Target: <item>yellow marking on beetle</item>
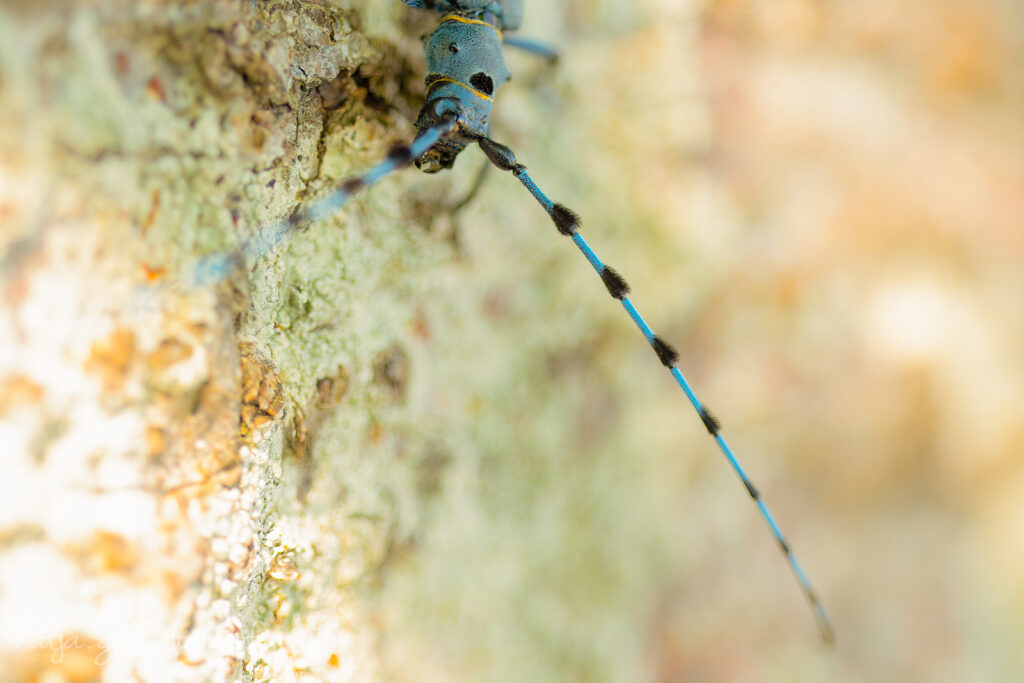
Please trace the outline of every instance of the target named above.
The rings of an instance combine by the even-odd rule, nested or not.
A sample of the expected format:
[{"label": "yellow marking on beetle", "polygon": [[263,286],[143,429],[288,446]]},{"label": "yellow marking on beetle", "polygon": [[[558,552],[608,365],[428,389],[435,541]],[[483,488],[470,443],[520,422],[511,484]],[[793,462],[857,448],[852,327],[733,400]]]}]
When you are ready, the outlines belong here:
[{"label": "yellow marking on beetle", "polygon": [[453,21],[468,24],[476,24],[485,26],[495,31],[499,38],[499,40],[503,40],[502,32],[490,23],[481,20],[471,19],[452,14],[442,16],[440,22],[441,24]]},{"label": "yellow marking on beetle", "polygon": [[493,97],[486,94],[466,84],[447,77],[440,77],[432,81],[428,89],[433,87],[436,83],[449,82],[458,85],[487,101],[493,101]]}]

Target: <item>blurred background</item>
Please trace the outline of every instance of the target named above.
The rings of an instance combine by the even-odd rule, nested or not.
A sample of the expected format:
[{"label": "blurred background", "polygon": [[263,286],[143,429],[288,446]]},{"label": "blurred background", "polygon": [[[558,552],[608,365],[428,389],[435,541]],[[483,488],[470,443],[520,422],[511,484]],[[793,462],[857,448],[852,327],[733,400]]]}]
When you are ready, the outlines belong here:
[{"label": "blurred background", "polygon": [[[9,680],[86,680],[227,678],[240,671],[257,680],[1016,681],[1024,664],[1024,182],[1024,6],[1013,0],[527,1],[524,33],[560,46],[557,66],[510,52],[513,79],[498,96],[491,126],[549,195],[581,213],[585,237],[632,284],[634,304],[681,353],[680,367],[714,414],[822,596],[838,632],[833,649],[819,643],[811,612],[756,510],[678,389],[585,263],[511,177],[491,171],[475,201],[453,214],[485,160],[469,149],[449,174],[398,174],[232,282],[232,292],[160,293],[158,310],[139,310],[135,287],[206,253],[372,162],[412,132],[423,68],[419,41],[436,20],[390,0],[260,5],[285,24],[235,24],[240,5],[201,2],[183,18],[160,2],[99,8],[72,2],[64,16],[17,2],[0,3],[0,122],[0,235],[4,240],[4,421],[8,476],[0,512],[0,601],[7,606],[0,646],[17,664]],[[246,107],[215,77],[221,62],[184,48],[186,26],[215,25],[232,47],[272,30],[305,37],[320,7],[343,12],[353,36],[339,70],[299,75],[272,40],[245,57],[303,81]],[[192,387],[222,376],[226,396],[200,424],[154,418],[166,403],[196,404]],[[284,408],[262,407],[261,439],[240,397],[253,362],[278,385]],[[103,665],[55,665],[45,639],[74,632],[110,652]],[[284,124],[304,92],[336,77],[340,95],[321,90],[324,135]],[[188,329],[209,368],[181,376],[156,329]],[[224,88],[231,114],[168,127],[220,102],[180,94],[196,83]],[[323,156],[319,167],[275,187],[265,181],[300,166],[303,135]],[[99,481],[156,491],[155,501],[103,498]],[[176,636],[146,650],[121,630],[142,624]],[[181,496],[181,483],[225,468],[243,473]],[[86,480],[96,498],[55,495]],[[125,402],[122,375],[143,387]],[[148,611],[116,606],[149,597]]]},{"label": "blurred background", "polygon": [[[605,259],[625,273],[655,329],[680,346],[681,367],[713,411],[820,589],[837,625],[836,650],[815,648],[806,608],[760,520],[674,387],[658,374],[621,319],[590,330],[585,345],[552,367],[561,389],[575,376],[583,402],[577,458],[555,479],[598,478],[578,471],[616,460],[614,521],[590,519],[599,565],[643,584],[644,660],[658,680],[1016,681],[1022,668],[1022,447],[1024,443],[1024,306],[1024,125],[1024,9],[1014,2],[737,2],[579,2],[527,8],[532,29],[565,46],[556,81],[571,105],[515,130],[515,147],[541,183],[584,216],[585,233]],[[608,307],[581,285],[547,304],[567,311],[577,300],[590,320]],[[597,366],[613,390],[590,387]],[[640,569],[641,546],[658,557]],[[604,595],[605,584],[595,578],[589,595]]]}]

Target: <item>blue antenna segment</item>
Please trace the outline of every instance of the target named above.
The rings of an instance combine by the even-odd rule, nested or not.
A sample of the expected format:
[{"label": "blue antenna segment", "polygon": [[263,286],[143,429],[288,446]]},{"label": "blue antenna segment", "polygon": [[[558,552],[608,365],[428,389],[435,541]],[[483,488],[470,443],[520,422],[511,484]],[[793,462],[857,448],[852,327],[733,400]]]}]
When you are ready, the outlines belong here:
[{"label": "blue antenna segment", "polygon": [[503,43],[505,46],[517,48],[535,55],[553,63],[559,61],[559,54],[557,50],[547,43],[534,39],[522,36],[504,36]]},{"label": "blue antenna segment", "polygon": [[351,196],[359,191],[376,183],[393,172],[401,169],[423,154],[457,126],[455,119],[448,119],[421,132],[411,145],[400,145],[393,148],[385,159],[362,175],[339,184],[327,195],[300,208],[286,219],[265,227],[244,241],[240,249],[233,253],[215,253],[201,259],[193,269],[192,286],[210,285],[226,278],[239,261],[258,259],[272,250],[287,236],[302,224],[315,221],[333,214],[342,208]]},{"label": "blue antenna segment", "polygon": [[509,148],[485,137],[477,141],[492,163],[502,169],[511,171],[527,190],[551,217],[560,233],[569,236],[600,277],[611,295],[620,302],[626,312],[653,348],[663,365],[669,370],[751,497],[782,551],[798,583],[804,592],[814,613],[823,640],[831,645],[835,638],[832,623],[808,576],[792,551],[778,524],[721,433],[719,423],[701,402],[677,366],[678,354],[669,344],[656,335],[630,300],[628,284],[615,270],[604,264],[579,232],[580,219],[571,210],[550,200],[539,188],[521,164],[516,163],[514,155]]}]

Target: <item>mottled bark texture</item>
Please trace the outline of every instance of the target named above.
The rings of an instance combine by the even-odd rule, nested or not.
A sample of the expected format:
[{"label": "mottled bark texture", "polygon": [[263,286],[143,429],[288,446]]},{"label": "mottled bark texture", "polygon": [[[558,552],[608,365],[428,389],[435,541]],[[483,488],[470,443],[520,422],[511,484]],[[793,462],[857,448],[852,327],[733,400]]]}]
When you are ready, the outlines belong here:
[{"label": "mottled bark texture", "polygon": [[[643,426],[656,421],[677,433],[679,403],[661,409],[662,387],[620,400],[642,367],[644,382],[658,382],[657,361],[610,304],[599,282],[511,177],[492,177],[474,205],[452,214],[484,159],[475,149],[443,175],[396,174],[333,216],[306,227],[260,259],[238,259],[224,279],[198,287],[193,276],[204,255],[237,252],[247,236],[383,157],[391,143],[410,140],[423,86],[421,42],[433,19],[394,0],[367,2],[264,1],[0,2],[0,297],[0,470],[0,680],[634,680],[645,668],[651,596],[673,580],[668,569],[684,546],[662,542],[677,531],[678,452],[704,439],[698,428],[669,442]],[[606,117],[624,94],[614,57],[640,16],[610,2],[594,16],[593,49],[567,54],[559,72],[520,56],[495,116],[496,133],[557,197],[602,218],[603,244],[624,254],[647,219],[629,209],[618,163],[600,156],[641,111]],[[645,122],[664,149],[679,151],[701,139],[699,118],[675,112]],[[679,43],[660,93],[688,92],[690,45]],[[550,39],[559,33],[557,4],[530,3]],[[647,301],[659,306],[652,277],[640,278]],[[672,261],[673,237],[662,235],[663,262]],[[660,493],[639,493],[654,480],[666,482]],[[663,299],[683,291],[681,275]],[[632,273],[648,258],[634,252]]]},{"label": "mottled bark texture", "polygon": [[[347,421],[334,438],[345,439],[403,403],[408,360],[395,328],[369,312],[380,269],[409,267],[387,249],[350,245],[346,218],[323,221],[260,262],[241,263],[222,281],[198,288],[189,277],[202,255],[235,249],[257,228],[289,214],[298,203],[382,155],[390,142],[408,138],[419,89],[415,40],[398,46],[383,35],[406,11],[383,2],[352,10],[322,3],[289,0],[276,2],[8,3],[0,6],[4,319],[3,323],[4,511],[2,522],[4,681],[62,675],[64,680],[181,680],[276,679],[298,668],[324,672],[357,666],[364,681],[374,678],[373,629],[343,589],[378,570],[400,537],[399,506],[417,506],[421,453],[364,464],[365,482],[331,479],[331,468],[315,461],[325,420]],[[433,213],[437,204],[385,188],[377,202],[394,202],[372,226],[416,262],[417,213]],[[300,648],[285,644],[296,616],[311,631]],[[300,615],[308,607],[322,614],[325,623],[309,626]],[[314,557],[331,563],[321,571],[307,568]],[[362,32],[364,19],[378,27],[376,38]],[[320,475],[331,480],[324,491],[313,485]],[[344,401],[352,416],[333,415]],[[280,522],[295,513],[290,531]]]}]

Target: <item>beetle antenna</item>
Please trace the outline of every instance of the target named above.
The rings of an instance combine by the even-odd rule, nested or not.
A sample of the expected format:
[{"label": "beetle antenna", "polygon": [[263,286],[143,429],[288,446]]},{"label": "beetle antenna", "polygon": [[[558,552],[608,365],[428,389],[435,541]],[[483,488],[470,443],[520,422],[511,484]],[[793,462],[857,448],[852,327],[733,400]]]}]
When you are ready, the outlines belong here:
[{"label": "beetle antenna", "polygon": [[241,248],[233,252],[212,254],[200,260],[193,272],[194,285],[208,285],[226,278],[236,264],[247,259],[257,260],[269,252],[300,226],[323,218],[336,212],[355,194],[379,181],[388,175],[407,166],[456,128],[457,122],[456,117],[448,117],[437,124],[421,131],[412,143],[407,145],[402,144],[392,147],[384,160],[363,174],[338,183],[327,195],[299,207],[289,217],[261,229],[245,240]]},{"label": "beetle antenna", "polygon": [[538,187],[527,173],[525,167],[517,162],[511,149],[486,137],[476,140],[491,162],[500,169],[510,171],[522,184],[550,216],[561,234],[570,237],[597,273],[611,296],[619,302],[650,344],[660,361],[671,373],[750,496],[770,529],[808,600],[815,615],[823,641],[830,644],[834,642],[834,631],[827,613],[813,586],[784,536],[778,524],[721,433],[719,422],[700,401],[677,365],[679,354],[673,347],[654,333],[628,297],[630,290],[626,280],[609,266],[601,261],[579,231],[580,219],[571,209],[551,201]]}]

